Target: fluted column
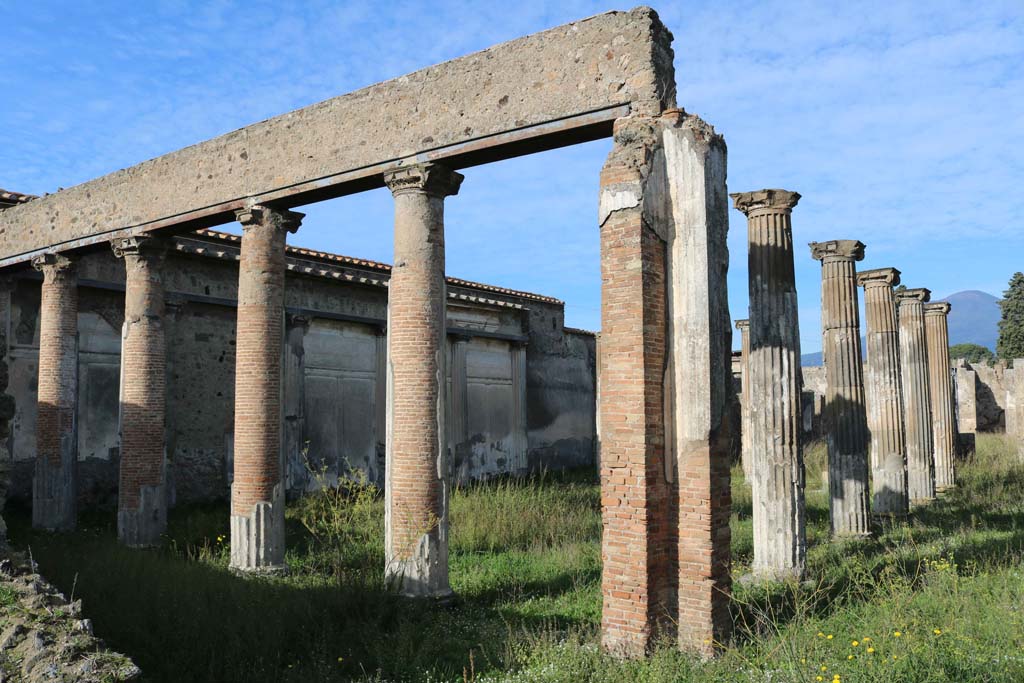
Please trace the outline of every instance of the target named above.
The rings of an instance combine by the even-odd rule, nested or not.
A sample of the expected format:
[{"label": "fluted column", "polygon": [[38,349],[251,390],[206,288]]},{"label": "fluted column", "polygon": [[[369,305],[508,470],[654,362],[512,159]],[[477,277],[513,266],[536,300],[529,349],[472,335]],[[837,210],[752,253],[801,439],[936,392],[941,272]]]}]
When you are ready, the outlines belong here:
[{"label": "fluted column", "polygon": [[444,198],[458,193],[463,176],[439,165],[427,163],[387,172],[384,179],[395,199],[394,265],[389,286],[388,311],[388,435],[385,498],[385,527],[386,579],[395,589],[404,595],[443,598],[451,594],[448,575],[448,513],[451,490],[451,463],[448,455],[445,419],[446,361],[446,302],[444,216]]},{"label": "fluted column", "polygon": [[126,271],[125,316],[122,332],[120,418],[120,471],[118,501],[118,538],[128,547],[150,547],[158,545],[167,523],[165,414],[166,398],[166,355],[165,348],[163,263],[167,244],[162,240],[144,234],[112,241],[114,254],[124,259]]},{"label": "fluted column", "polygon": [[750,440],[749,412],[750,390],[749,365],[750,349],[749,320],[736,320],[735,325],[736,329],[740,331],[741,337],[741,390],[740,394],[741,410],[741,464],[747,484],[751,483],[752,472],[751,465]]},{"label": "fluted column", "polygon": [[841,536],[864,536],[870,534],[869,519],[868,435],[861,347],[858,295],[855,264],[864,258],[864,245],[855,239],[810,243],[812,258],[822,263],[822,304],[823,358],[826,374],[826,409],[831,525],[833,534]]},{"label": "fluted column", "polygon": [[926,340],[928,348],[929,382],[931,400],[935,485],[936,491],[941,492],[955,486],[954,462],[956,450],[956,428],[955,424],[947,316],[952,305],[947,302],[937,302],[924,305]]},{"label": "fluted column", "polygon": [[873,512],[878,515],[906,515],[909,507],[907,488],[907,454],[903,398],[900,383],[899,328],[893,287],[899,284],[899,271],[892,267],[859,272],[857,281],[864,287],[865,297],[867,361],[866,394],[869,430],[871,435],[871,454],[870,458],[872,478]]},{"label": "fluted column", "polygon": [[795,285],[791,214],[801,195],[785,190],[762,190],[731,195],[737,208],[748,217],[750,338],[749,375],[751,381],[749,411],[754,533],[754,574],[762,577],[783,579],[804,576],[806,557],[806,542],[804,488],[804,468],[800,428],[801,375],[797,295]]},{"label": "fluted column", "polygon": [[932,441],[931,408],[928,365],[928,352],[926,343],[923,304],[930,299],[930,291],[923,288],[897,290],[896,297],[898,301],[901,378],[904,407],[907,450],[908,496],[912,505],[924,503],[935,498],[935,489]]},{"label": "fluted column", "polygon": [[298,229],[303,214],[258,206],[236,212],[243,229],[239,275],[236,346],[234,454],[234,475],[231,490],[231,568],[240,571],[277,571],[285,569],[284,515],[285,511],[284,468],[281,431],[282,415],[282,351],[284,332],[285,243],[287,234]]},{"label": "fluted column", "polygon": [[76,525],[77,461],[78,441],[77,426],[78,334],[77,324],[78,298],[76,265],[70,258],[56,254],[46,254],[33,259],[32,265],[43,273],[39,327],[38,400],[36,430],[36,451],[32,508],[33,528],[54,531],[73,531]]}]

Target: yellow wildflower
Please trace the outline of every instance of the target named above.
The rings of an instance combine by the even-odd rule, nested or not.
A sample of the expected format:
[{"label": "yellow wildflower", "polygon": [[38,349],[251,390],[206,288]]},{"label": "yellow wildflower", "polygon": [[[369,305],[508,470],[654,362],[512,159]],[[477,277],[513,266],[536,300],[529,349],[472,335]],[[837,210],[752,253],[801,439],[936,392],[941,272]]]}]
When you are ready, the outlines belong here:
[{"label": "yellow wildflower", "polygon": [[853,660],[854,659],[854,655],[850,654],[852,655],[848,655],[847,659],[849,660]]},{"label": "yellow wildflower", "polygon": [[821,667],[821,671],[823,672],[827,671],[827,667],[826,665],[822,665]]},{"label": "yellow wildflower", "polygon": [[824,680],[822,676],[818,675],[817,677],[816,675],[816,681],[820,681],[819,682]]},{"label": "yellow wildflower", "polygon": [[942,633],[943,632],[939,629],[933,629],[933,633],[936,635],[941,635]]},{"label": "yellow wildflower", "polygon": [[900,631],[896,631],[893,633],[894,637],[900,638],[902,634]]},{"label": "yellow wildflower", "polygon": [[870,654],[875,652],[875,648],[871,647],[867,647],[867,652]]},{"label": "yellow wildflower", "polygon": [[833,639],[833,635],[831,634],[829,634],[825,637],[829,640],[831,640]]},{"label": "yellow wildflower", "polygon": [[851,642],[852,647],[858,647],[860,643],[856,640],[855,640]]}]

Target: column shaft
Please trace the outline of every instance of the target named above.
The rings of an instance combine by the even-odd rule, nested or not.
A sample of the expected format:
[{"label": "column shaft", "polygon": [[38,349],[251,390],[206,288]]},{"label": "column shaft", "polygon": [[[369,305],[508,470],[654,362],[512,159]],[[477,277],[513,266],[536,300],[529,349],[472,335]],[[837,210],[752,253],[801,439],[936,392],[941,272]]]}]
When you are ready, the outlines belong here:
[{"label": "column shaft", "polygon": [[955,486],[954,464],[957,440],[954,413],[953,395],[947,319],[950,303],[943,302],[926,304],[924,310],[926,341],[928,348],[929,387],[931,396],[935,486],[938,493]]},{"label": "column shaft", "polygon": [[903,398],[900,384],[899,331],[893,285],[899,284],[899,272],[890,268],[859,273],[859,280],[865,290],[865,309],[867,321],[867,370],[866,393],[869,429],[871,436],[871,459],[873,510],[877,515],[907,515],[909,504],[907,485],[907,452]]},{"label": "column shaft", "polygon": [[394,589],[405,595],[442,598],[451,595],[448,576],[448,518],[451,478],[445,423],[446,353],[446,300],[444,230],[444,196],[456,194],[463,177],[440,165],[424,164],[388,173],[384,179],[395,197],[395,257],[389,288],[388,319],[388,443],[387,447],[385,541],[387,579]]},{"label": "column shaft", "polygon": [[283,453],[281,433],[282,411],[282,349],[284,325],[285,245],[287,233],[298,228],[303,214],[257,206],[237,213],[244,230],[239,269],[236,352],[234,455],[234,475],[231,491],[231,568],[242,571],[275,571],[284,569],[284,508]]},{"label": "column shaft", "polygon": [[166,386],[165,313],[163,266],[166,244],[156,238],[142,235],[115,240],[112,245],[115,255],[124,259],[126,270],[125,315],[122,335],[120,417],[120,474],[118,504],[118,535],[121,542],[130,547],[150,547],[158,545],[167,523],[166,458],[166,430],[165,426]]},{"label": "column shaft", "polygon": [[907,450],[908,494],[911,504],[921,504],[934,498],[935,494],[932,448],[931,406],[928,367],[928,356],[925,334],[923,303],[931,296],[927,289],[898,290],[901,383],[904,401]]},{"label": "column shaft", "polygon": [[33,266],[43,273],[40,309],[40,328],[36,438],[37,448],[33,486],[33,527],[53,531],[73,531],[76,525],[77,412],[78,347],[77,330],[78,295],[76,266],[70,259],[59,255],[48,254],[33,259]]},{"label": "column shaft", "polygon": [[797,297],[794,274],[791,211],[799,199],[799,194],[782,190],[732,194],[737,208],[748,216],[750,337],[750,445],[752,456],[752,485],[754,532],[754,574],[767,578],[803,577],[806,559],[805,479],[800,427],[801,376]]},{"label": "column shaft", "polygon": [[822,262],[822,306],[823,356],[826,373],[826,402],[831,524],[833,534],[844,536],[864,536],[869,534],[869,514],[868,435],[861,345],[859,310],[855,263],[863,258],[864,245],[854,240],[838,240],[811,244],[812,257]]}]

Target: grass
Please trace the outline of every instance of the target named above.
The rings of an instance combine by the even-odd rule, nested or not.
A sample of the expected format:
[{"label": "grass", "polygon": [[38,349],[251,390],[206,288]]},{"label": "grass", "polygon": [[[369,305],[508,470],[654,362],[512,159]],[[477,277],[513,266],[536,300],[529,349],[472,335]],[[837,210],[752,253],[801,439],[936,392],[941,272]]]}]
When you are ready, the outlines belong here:
[{"label": "grass", "polygon": [[[977,455],[959,468],[960,487],[913,516],[909,523],[882,528],[868,541],[829,544],[827,497],[821,488],[808,490],[809,581],[799,585],[737,585],[733,608],[737,637],[719,659],[703,663],[664,645],[643,661],[621,662],[604,655],[597,646],[601,604],[599,487],[587,474],[547,476],[523,482],[502,480],[457,491],[452,504],[451,578],[460,601],[444,609],[391,596],[383,589],[383,506],[379,495],[364,484],[304,498],[288,506],[288,577],[244,581],[227,571],[227,510],[223,505],[174,510],[165,547],[153,552],[128,551],[117,544],[111,511],[84,514],[82,531],[60,537],[31,531],[27,511],[13,511],[9,520],[14,543],[30,548],[43,573],[64,592],[80,597],[98,635],[135,660],[151,681],[280,681],[335,680],[398,681],[818,681],[910,681],[1024,681],[1024,470],[999,436],[979,435]],[[735,574],[743,574],[753,556],[749,490],[736,470],[734,482],[733,550]],[[808,483],[820,483],[824,457],[820,445],[808,449]]]}]

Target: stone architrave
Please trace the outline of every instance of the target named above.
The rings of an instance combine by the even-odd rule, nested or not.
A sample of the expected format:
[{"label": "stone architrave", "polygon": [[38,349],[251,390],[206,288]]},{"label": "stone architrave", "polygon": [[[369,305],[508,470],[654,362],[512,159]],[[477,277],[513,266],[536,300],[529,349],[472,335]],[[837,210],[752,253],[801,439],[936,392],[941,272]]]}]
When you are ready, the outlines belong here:
[{"label": "stone architrave", "polygon": [[741,464],[745,479],[750,484],[752,477],[750,443],[749,409],[750,393],[749,359],[750,353],[749,320],[736,320],[735,325],[736,329],[740,331],[741,337],[741,360],[740,365],[741,387],[740,397],[741,405]]},{"label": "stone architrave", "polygon": [[795,284],[791,213],[800,198],[799,193],[778,189],[732,194],[735,206],[748,217],[748,240],[750,347],[748,372],[751,379],[749,412],[754,534],[754,575],[766,579],[802,578],[805,570],[806,556],[805,477],[801,437],[801,378],[797,296]]},{"label": "stone architrave", "polygon": [[138,548],[158,546],[167,524],[166,389],[165,302],[163,265],[168,243],[148,234],[112,240],[111,245],[115,256],[124,259],[126,272],[125,308],[121,350],[120,433],[120,470],[118,504],[118,538],[126,546]]},{"label": "stone architrave", "polygon": [[955,487],[954,465],[957,443],[949,344],[947,316],[952,305],[947,302],[937,302],[924,305],[924,313],[929,369],[929,386],[931,399],[935,486],[938,493]]},{"label": "stone architrave", "polygon": [[238,571],[269,572],[284,570],[285,533],[284,524],[285,507],[284,456],[282,438],[282,371],[284,327],[285,250],[287,233],[298,230],[303,214],[256,205],[238,212],[237,217],[243,228],[239,273],[236,351],[234,453],[231,493],[231,568]]},{"label": "stone architrave", "polygon": [[39,330],[38,400],[36,430],[37,447],[33,485],[32,522],[34,528],[52,531],[72,531],[76,528],[77,462],[78,441],[77,426],[78,333],[77,327],[78,292],[76,263],[69,258],[58,254],[45,254],[32,259],[33,266],[43,274],[41,293]]},{"label": "stone architrave", "polygon": [[602,594],[602,642],[607,650],[624,655],[642,655],[662,636],[676,635],[681,648],[709,655],[729,636],[729,451],[727,419],[731,338],[726,292],[727,250],[726,150],[722,138],[701,120],[674,110],[661,117],[632,117],[616,121],[613,148],[602,170],[599,214],[602,276],[602,328],[599,357],[602,508]]},{"label": "stone architrave", "polygon": [[897,290],[896,295],[898,304],[901,377],[901,383],[904,402],[905,430],[907,449],[908,494],[911,505],[920,505],[935,498],[934,464],[932,445],[932,415],[929,382],[928,360],[923,305],[930,300],[930,291],[923,288]]},{"label": "stone architrave", "polygon": [[458,193],[463,176],[441,165],[427,163],[406,167],[384,175],[395,202],[395,253],[388,298],[388,374],[387,457],[385,477],[385,576],[392,588],[403,595],[444,599],[451,596],[448,570],[449,508],[451,492],[451,469],[445,421],[446,405],[446,299],[444,221],[444,199]]},{"label": "stone architrave", "polygon": [[892,267],[858,272],[858,283],[864,287],[867,355],[866,394],[868,413],[868,425],[871,436],[871,462],[873,505],[873,512],[877,515],[902,516],[908,514],[909,504],[907,485],[907,452],[904,409],[900,375],[900,359],[899,328],[893,287],[899,284],[899,271]]},{"label": "stone architrave", "polygon": [[822,305],[823,357],[826,375],[826,413],[831,523],[832,533],[838,536],[867,536],[870,532],[868,449],[869,443],[861,346],[859,306],[855,264],[864,258],[864,244],[855,240],[835,240],[810,243],[812,258],[822,263]]}]

